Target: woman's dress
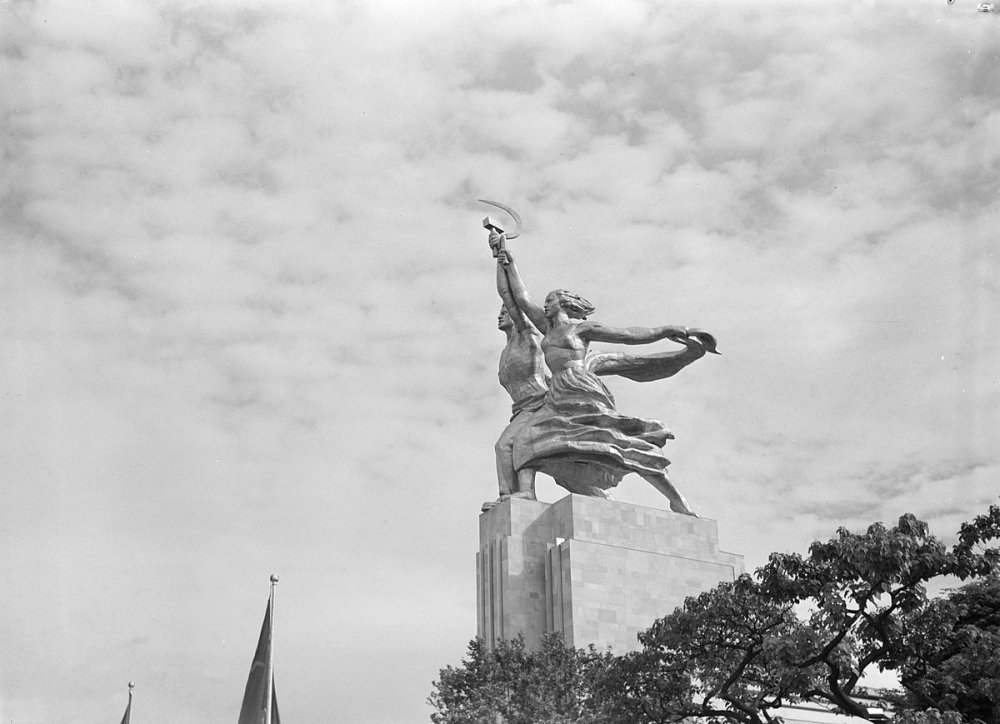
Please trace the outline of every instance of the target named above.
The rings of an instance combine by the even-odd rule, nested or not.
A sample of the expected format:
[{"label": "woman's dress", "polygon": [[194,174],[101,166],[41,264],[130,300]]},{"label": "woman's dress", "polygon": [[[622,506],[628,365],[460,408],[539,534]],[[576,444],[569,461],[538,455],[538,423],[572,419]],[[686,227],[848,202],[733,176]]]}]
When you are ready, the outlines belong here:
[{"label": "woman's dress", "polygon": [[606,489],[616,486],[625,474],[635,472],[658,487],[666,482],[665,470],[669,463],[662,450],[666,440],[674,437],[661,422],[623,415],[616,411],[613,395],[593,371],[608,355],[590,354],[587,359],[553,374],[543,405],[526,419],[522,439],[526,444],[515,447],[515,469],[531,467],[552,476],[562,486],[573,492],[593,494],[593,488]]}]

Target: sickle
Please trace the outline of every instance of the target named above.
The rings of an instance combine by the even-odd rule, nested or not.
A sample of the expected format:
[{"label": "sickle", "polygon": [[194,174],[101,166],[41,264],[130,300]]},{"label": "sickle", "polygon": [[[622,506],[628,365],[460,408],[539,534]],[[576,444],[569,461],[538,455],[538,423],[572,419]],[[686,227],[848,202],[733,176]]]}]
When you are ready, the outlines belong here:
[{"label": "sickle", "polygon": [[478,201],[500,208],[509,214],[515,222],[515,233],[505,234],[505,239],[513,239],[518,237],[522,230],[523,223],[519,214],[511,208],[503,204],[497,202],[484,199],[478,199]]}]

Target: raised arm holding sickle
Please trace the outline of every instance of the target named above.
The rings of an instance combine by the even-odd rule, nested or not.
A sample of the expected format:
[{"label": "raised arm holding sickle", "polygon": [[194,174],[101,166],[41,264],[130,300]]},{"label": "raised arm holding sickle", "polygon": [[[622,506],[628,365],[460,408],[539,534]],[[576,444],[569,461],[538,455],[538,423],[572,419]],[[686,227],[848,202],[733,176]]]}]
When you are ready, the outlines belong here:
[{"label": "raised arm holding sickle", "polygon": [[[511,254],[490,238],[497,255],[498,267],[502,267],[510,297],[517,309],[544,334],[540,345],[552,376],[543,407],[534,414],[524,437],[530,441],[530,451],[523,466],[550,474],[562,485],[573,492],[594,495],[614,486],[629,472],[638,473],[668,498],[672,511],[695,515],[665,474],[669,461],[663,456],[662,447],[673,435],[658,421],[625,416],[617,412],[613,396],[596,375],[616,374],[643,382],[671,376],[708,352],[716,353],[714,337],[706,332],[673,325],[657,327],[614,327],[586,321],[595,310],[588,300],[562,289],[551,292],[541,307],[532,301]],[[687,347],[681,351],[641,356],[619,353],[590,352],[591,341],[631,345],[644,344],[665,339],[679,342]],[[498,268],[498,289],[502,286]]]}]

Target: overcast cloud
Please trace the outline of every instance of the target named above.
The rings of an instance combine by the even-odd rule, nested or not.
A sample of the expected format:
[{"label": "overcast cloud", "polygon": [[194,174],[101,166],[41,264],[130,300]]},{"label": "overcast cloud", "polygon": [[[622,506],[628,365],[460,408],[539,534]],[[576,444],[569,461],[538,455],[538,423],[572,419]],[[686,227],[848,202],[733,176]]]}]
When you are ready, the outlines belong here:
[{"label": "overcast cloud", "polygon": [[[2,167],[0,302],[0,479],[0,572],[5,588],[0,630],[0,720],[21,724],[115,720],[136,680],[134,721],[189,724],[236,717],[266,600],[268,574],[277,573],[277,693],[288,721],[409,722],[427,720],[426,698],[439,668],[458,661],[475,630],[475,554],[479,504],[496,496],[492,447],[510,412],[495,372],[500,347],[494,275],[477,196],[508,202],[525,216],[525,234],[511,244],[534,295],[562,286],[587,295],[609,325],[699,325],[718,336],[721,352],[658,384],[611,380],[622,411],[665,420],[677,436],[668,446],[673,479],[700,515],[718,520],[722,544],[755,568],[774,550],[804,550],[812,539],[912,511],[944,536],[997,499],[1000,458],[1000,272],[996,230],[1000,224],[1000,19],[967,0],[896,3],[578,2],[10,2],[0,4]],[[639,479],[626,478],[617,498],[663,508],[666,501]],[[544,499],[562,497],[553,483],[542,481]]]}]

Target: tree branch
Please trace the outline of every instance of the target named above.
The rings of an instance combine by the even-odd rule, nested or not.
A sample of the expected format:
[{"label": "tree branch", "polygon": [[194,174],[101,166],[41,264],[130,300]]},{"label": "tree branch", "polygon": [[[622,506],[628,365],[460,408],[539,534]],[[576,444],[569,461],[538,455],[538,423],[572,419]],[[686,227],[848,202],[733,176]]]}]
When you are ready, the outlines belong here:
[{"label": "tree branch", "polygon": [[866,719],[871,718],[867,708],[850,698],[840,687],[839,672],[836,666],[829,662],[826,662],[830,672],[827,679],[834,702],[850,714]]}]

